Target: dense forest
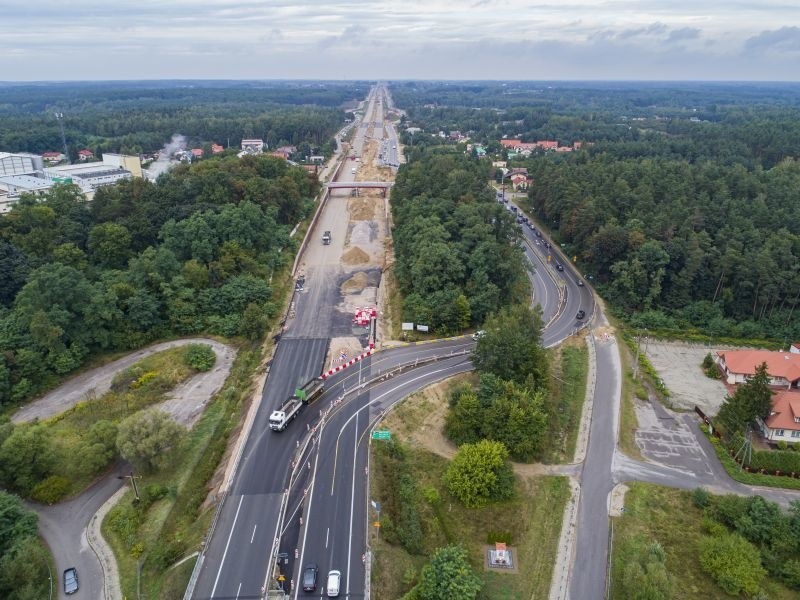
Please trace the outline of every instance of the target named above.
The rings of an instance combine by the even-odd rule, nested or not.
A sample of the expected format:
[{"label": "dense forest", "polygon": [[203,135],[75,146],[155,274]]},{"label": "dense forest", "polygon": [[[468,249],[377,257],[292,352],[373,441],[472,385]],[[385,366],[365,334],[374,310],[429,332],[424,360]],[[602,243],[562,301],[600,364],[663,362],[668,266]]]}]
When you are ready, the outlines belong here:
[{"label": "dense forest", "polygon": [[21,401],[53,385],[58,378],[80,367],[92,353],[133,348],[157,338],[206,332],[227,336],[243,335],[257,340],[266,329],[266,319],[276,313],[270,285],[272,273],[292,260],[296,242],[288,236],[292,226],[309,213],[319,183],[304,170],[272,157],[228,157],[207,160],[194,165],[179,165],[154,184],[137,178],[98,190],[90,205],[70,183],[56,187],[44,197],[24,197],[8,214],[0,216],[0,405]]},{"label": "dense forest", "polygon": [[0,85],[0,151],[41,153],[63,149],[59,123],[53,113],[61,114],[70,155],[83,148],[91,149],[96,155],[104,152],[149,153],[161,149],[175,132],[186,136],[190,145],[198,146],[212,142],[237,146],[242,138],[261,138],[271,147],[305,142],[318,147],[326,147],[343,121],[344,109],[367,95],[367,83],[315,82],[124,82],[17,84]]},{"label": "dense forest", "polygon": [[800,299],[800,164],[800,91],[796,84],[734,84],[692,83],[658,84],[502,83],[444,84],[407,82],[392,90],[399,105],[409,107],[404,123],[424,130],[404,137],[413,159],[445,142],[434,135],[440,130],[469,132],[470,141],[485,144],[493,161],[509,158],[498,142],[504,137],[533,141],[552,138],[565,145],[583,141],[583,150],[569,153],[538,152],[510,159],[507,167],[526,167],[533,180],[529,188],[530,205],[542,225],[550,229],[568,254],[578,256],[578,267],[598,285],[602,294],[635,326],[678,331],[696,329],[713,336],[770,338],[784,342],[800,337],[800,321],[795,310]]},{"label": "dense forest", "polygon": [[393,235],[396,253],[396,273],[400,289],[404,296],[404,320],[427,325],[438,332],[458,332],[471,325],[482,323],[486,316],[504,305],[524,297],[528,285],[522,252],[519,243],[519,230],[508,212],[498,205],[487,183],[490,167],[485,163],[462,155],[430,153],[399,170],[392,194]]}]

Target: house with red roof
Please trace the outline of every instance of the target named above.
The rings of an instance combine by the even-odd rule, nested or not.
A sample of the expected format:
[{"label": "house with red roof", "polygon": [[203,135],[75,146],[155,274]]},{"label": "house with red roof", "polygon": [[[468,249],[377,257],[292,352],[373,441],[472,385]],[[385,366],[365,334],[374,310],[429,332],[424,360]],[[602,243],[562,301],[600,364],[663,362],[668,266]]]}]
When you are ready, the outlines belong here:
[{"label": "house with red roof", "polygon": [[65,157],[64,153],[56,152],[45,152],[41,155],[45,162],[52,163],[57,163],[62,161]]},{"label": "house with red roof", "polygon": [[792,391],[782,391],[774,394],[772,402],[772,409],[770,415],[764,420],[759,419],[758,422],[766,439],[772,442],[778,442],[783,441],[791,443],[800,442],[800,393]]},{"label": "house with red roof", "polygon": [[203,149],[201,148],[193,148],[191,151],[193,159],[194,158],[202,158],[204,153]]},{"label": "house with red roof", "polygon": [[215,143],[212,143],[211,148],[212,154],[218,154],[224,151],[224,147]]},{"label": "house with red roof", "polygon": [[83,149],[78,151],[78,156],[80,161],[84,161],[89,160],[94,158],[94,156],[93,152],[87,149]]},{"label": "house with red roof", "polygon": [[800,355],[792,352],[759,350],[734,350],[717,352],[716,362],[725,376],[726,382],[732,385],[744,383],[755,374],[756,368],[764,362],[767,366],[767,371],[770,377],[770,385],[787,389],[800,387]]}]

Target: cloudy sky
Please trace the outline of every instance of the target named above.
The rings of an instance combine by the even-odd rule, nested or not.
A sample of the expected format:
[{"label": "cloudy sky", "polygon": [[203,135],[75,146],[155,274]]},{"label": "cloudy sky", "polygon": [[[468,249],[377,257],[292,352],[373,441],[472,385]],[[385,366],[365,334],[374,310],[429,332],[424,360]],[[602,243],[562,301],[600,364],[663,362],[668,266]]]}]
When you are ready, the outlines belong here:
[{"label": "cloudy sky", "polygon": [[796,0],[543,0],[308,0],[299,3],[288,0],[0,0],[0,81],[195,78],[214,79],[322,78],[327,79],[386,79],[409,78],[450,79],[800,80],[800,3]]}]

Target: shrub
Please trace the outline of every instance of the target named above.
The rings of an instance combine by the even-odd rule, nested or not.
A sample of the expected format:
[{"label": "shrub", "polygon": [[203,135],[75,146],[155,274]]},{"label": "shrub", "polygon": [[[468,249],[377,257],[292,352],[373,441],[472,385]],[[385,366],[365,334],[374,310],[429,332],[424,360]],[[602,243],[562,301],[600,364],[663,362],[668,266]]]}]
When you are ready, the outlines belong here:
[{"label": "shrub", "polygon": [[760,584],[766,574],[761,564],[761,557],[758,549],[738,534],[728,534],[718,537],[702,537],[700,544],[700,562],[702,567],[717,583],[728,594],[737,595],[743,592],[749,595],[755,594],[759,589]]},{"label": "shrub", "polygon": [[62,476],[54,475],[43,480],[34,487],[31,492],[31,497],[36,501],[50,505],[55,503],[62,499],[68,492],[70,484],[68,479]]},{"label": "shrub", "polygon": [[699,487],[692,490],[692,500],[696,507],[700,508],[704,508],[708,506],[710,502],[709,495],[708,491],[705,488]]},{"label": "shrub", "polygon": [[501,442],[483,440],[475,444],[466,444],[462,445],[445,473],[445,482],[450,492],[468,508],[483,507],[493,500],[503,500],[512,497],[514,492],[514,474],[508,458],[508,452]]},{"label": "shrub", "polygon": [[189,344],[185,349],[183,357],[186,364],[193,369],[203,372],[208,371],[214,366],[216,360],[216,356],[212,347],[207,344]]}]

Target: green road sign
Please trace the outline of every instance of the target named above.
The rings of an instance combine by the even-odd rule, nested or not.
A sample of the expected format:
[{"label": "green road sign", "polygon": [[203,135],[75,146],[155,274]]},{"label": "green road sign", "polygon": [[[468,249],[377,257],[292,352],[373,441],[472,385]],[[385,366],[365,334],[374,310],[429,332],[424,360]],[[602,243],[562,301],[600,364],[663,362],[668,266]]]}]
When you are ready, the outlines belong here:
[{"label": "green road sign", "polygon": [[379,440],[387,440],[391,438],[391,433],[388,431],[378,430],[372,432],[372,439]]}]

